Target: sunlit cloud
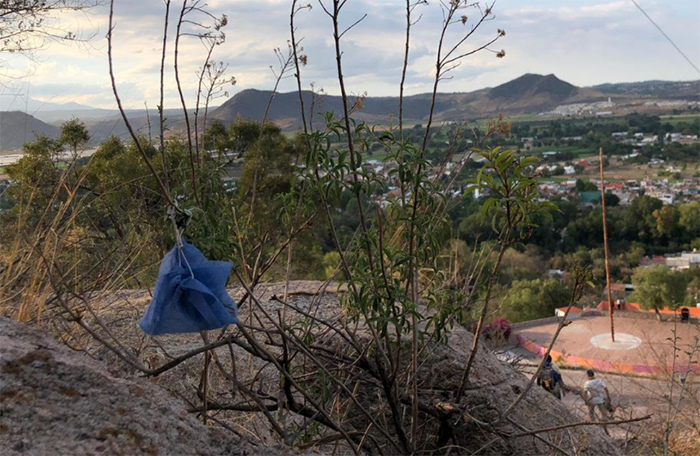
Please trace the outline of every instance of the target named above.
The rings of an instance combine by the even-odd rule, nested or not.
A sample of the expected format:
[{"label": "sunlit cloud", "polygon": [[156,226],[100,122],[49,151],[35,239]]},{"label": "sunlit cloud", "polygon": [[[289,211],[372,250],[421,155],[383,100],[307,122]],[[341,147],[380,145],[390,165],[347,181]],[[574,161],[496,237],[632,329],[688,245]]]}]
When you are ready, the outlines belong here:
[{"label": "sunlit cloud", "polygon": [[[502,27],[507,33],[494,50],[506,49],[506,58],[498,59],[490,51],[472,56],[455,69],[441,87],[445,92],[471,91],[500,84],[527,72],[553,74],[581,87],[599,83],[659,79],[697,79],[697,74],[663,39],[629,1],[499,0],[494,11],[495,17],[466,44],[467,50],[484,42]],[[64,26],[94,37],[89,43],[78,46],[54,45],[37,53],[33,61],[13,56],[3,74],[27,80],[20,86],[36,99],[63,103],[73,101],[109,109],[115,107],[108,76],[106,35],[109,11],[103,6],[87,14],[75,13],[63,18]],[[342,21],[347,27],[366,13],[367,17],[343,38],[343,62],[349,91],[373,96],[396,95],[403,61],[405,30],[404,4],[393,0],[348,0]],[[231,94],[248,88],[271,89],[276,79],[269,66],[278,67],[273,49],[287,50],[290,0],[209,0],[209,9],[215,15],[227,14],[226,41],[216,49],[213,58],[227,63],[238,84],[229,90]],[[144,102],[155,108],[159,97],[159,70],[165,3],[157,1],[115,0],[114,65],[119,90],[126,107],[143,107]],[[315,1],[311,11],[301,11],[295,20],[309,64],[301,70],[305,89],[312,83],[330,93],[338,93],[331,22]],[[415,17],[422,16],[412,30],[411,54],[406,89],[410,95],[431,90],[434,75],[435,55],[442,18],[439,2],[416,8]],[[694,0],[663,1],[643,0],[642,5],[696,63],[700,63],[700,42],[697,29],[700,11]],[[181,82],[189,103],[193,103],[197,86],[197,74],[203,63],[204,49],[196,37],[182,37],[179,59]],[[173,38],[181,1],[172,1],[166,59],[166,107],[179,105],[173,70]],[[280,90],[295,90],[295,81],[290,78],[281,81]],[[447,43],[454,43],[463,30],[455,30],[447,36]]]}]

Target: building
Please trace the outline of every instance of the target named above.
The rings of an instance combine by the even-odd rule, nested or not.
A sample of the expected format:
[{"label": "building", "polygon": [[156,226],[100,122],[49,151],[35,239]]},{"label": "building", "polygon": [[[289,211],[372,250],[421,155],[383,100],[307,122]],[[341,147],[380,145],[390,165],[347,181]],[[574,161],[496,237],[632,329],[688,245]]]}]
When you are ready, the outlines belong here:
[{"label": "building", "polygon": [[678,270],[682,270],[689,269],[693,265],[700,265],[700,252],[696,251],[691,252],[682,252],[680,255],[668,256],[665,259],[665,264],[667,268]]},{"label": "building", "polygon": [[[578,308],[579,307],[572,306],[567,317],[567,320],[576,320],[581,317],[582,309]],[[555,317],[563,318],[566,314],[567,307],[563,307],[555,309]]]},{"label": "building", "polygon": [[580,191],[579,196],[582,202],[587,203],[600,203],[601,197],[601,193],[599,192],[593,191],[591,192],[581,192]]},{"label": "building", "polygon": [[664,203],[670,205],[674,203],[675,199],[675,195],[672,193],[655,190],[653,191],[648,191],[646,194],[649,196],[656,198],[660,200]]}]

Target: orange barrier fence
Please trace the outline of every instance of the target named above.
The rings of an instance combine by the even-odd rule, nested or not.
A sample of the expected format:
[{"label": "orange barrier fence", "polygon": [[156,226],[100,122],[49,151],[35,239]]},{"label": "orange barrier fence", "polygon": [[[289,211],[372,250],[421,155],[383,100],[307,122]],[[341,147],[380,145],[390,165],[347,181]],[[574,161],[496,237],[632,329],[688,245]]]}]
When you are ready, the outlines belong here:
[{"label": "orange barrier fence", "polygon": [[[588,359],[566,354],[553,350],[550,353],[553,361],[564,366],[583,369],[593,369],[600,372],[654,376],[667,375],[673,370],[672,366],[617,363]],[[546,348],[536,344],[521,335],[517,335],[518,344],[533,354],[543,357],[546,352]],[[696,363],[675,366],[675,372],[686,374],[691,371],[696,374],[700,374],[700,364]]]},{"label": "orange barrier fence", "polygon": [[[686,309],[690,317],[696,318],[700,318],[700,307],[682,306],[677,309],[671,309],[666,307],[659,309],[659,313],[666,316],[673,316],[681,314],[681,309]],[[651,315],[655,315],[655,311],[642,309],[640,305],[636,303],[625,303],[622,308],[615,307],[615,312],[637,312]],[[608,301],[601,301],[596,308],[599,311],[609,311],[609,305]]]}]

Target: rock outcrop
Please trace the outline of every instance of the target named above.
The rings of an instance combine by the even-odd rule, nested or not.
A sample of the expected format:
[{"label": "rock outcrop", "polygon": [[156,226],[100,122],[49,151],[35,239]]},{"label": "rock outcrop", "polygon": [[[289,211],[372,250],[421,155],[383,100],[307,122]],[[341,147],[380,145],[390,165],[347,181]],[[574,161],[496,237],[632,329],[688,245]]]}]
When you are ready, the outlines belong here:
[{"label": "rock outcrop", "polygon": [[[292,454],[296,450],[268,446],[277,442],[262,413],[222,408],[216,412],[217,419],[230,425],[257,428],[259,447],[238,441],[233,434],[203,425],[186,408],[180,396],[199,406],[193,391],[201,375],[202,354],[157,377],[157,385],[147,379],[124,379],[130,368],[94,340],[83,340],[80,345],[100,362],[57,343],[39,331],[5,319],[0,319],[0,454],[13,454],[182,454],[233,455]],[[421,389],[421,410],[428,411],[421,424],[426,442],[454,446],[453,454],[505,455],[551,454],[556,446],[566,453],[587,456],[619,456],[619,447],[597,426],[584,426],[531,436],[528,431],[581,422],[584,418],[540,388],[534,387],[503,421],[497,418],[526,387],[529,378],[498,359],[488,349],[479,349],[472,370],[471,381],[461,402],[453,402],[474,335],[457,324],[447,345],[429,344],[422,358],[418,381]],[[167,362],[167,356],[177,356],[202,345],[198,334],[161,336],[157,344],[143,342],[137,323],[148,301],[142,292],[115,295],[100,313],[108,327],[129,347],[139,346],[139,359],[151,367]],[[229,348],[241,362],[237,366],[238,382],[254,385],[266,400],[279,396],[279,373],[268,363],[251,356],[239,346],[217,348],[217,361],[230,371]],[[316,317],[333,322],[342,310],[335,292],[316,296],[320,283],[296,283],[290,289],[289,303],[308,312],[313,307]],[[354,380],[370,386],[356,392],[356,398],[372,415],[387,420],[388,413],[380,398],[382,391],[368,372],[352,370]],[[210,407],[244,401],[231,392],[231,382],[213,368],[209,384]],[[327,385],[331,395],[345,400],[344,422],[350,429],[370,429],[367,417],[349,403],[344,392]],[[284,289],[270,285],[259,286],[260,306],[273,316],[282,311],[280,303],[270,298]],[[342,355],[347,349],[337,337],[319,335],[315,342]],[[299,364],[294,367],[299,372],[313,372],[317,366]],[[374,437],[383,448],[391,448],[379,433]],[[241,308],[241,319],[248,318],[250,306]],[[316,446],[316,450],[333,451],[333,445]],[[350,454],[342,445],[336,454]],[[328,364],[329,369],[350,368]],[[242,290],[231,290],[231,295],[238,296]],[[178,393],[178,397],[165,390],[162,386]],[[270,345],[272,353],[280,347]],[[498,422],[497,427],[483,424]],[[291,321],[299,317],[290,313]],[[356,337],[363,338],[361,329]]]},{"label": "rock outcrop", "polygon": [[229,455],[256,454],[249,445],[239,443],[232,434],[226,434],[213,427],[204,426],[188,413],[180,400],[161,388],[146,380],[120,378],[110,373],[105,365],[55,342],[40,331],[4,318],[0,318],[0,453],[4,455],[86,455],[99,454],[122,455]]}]

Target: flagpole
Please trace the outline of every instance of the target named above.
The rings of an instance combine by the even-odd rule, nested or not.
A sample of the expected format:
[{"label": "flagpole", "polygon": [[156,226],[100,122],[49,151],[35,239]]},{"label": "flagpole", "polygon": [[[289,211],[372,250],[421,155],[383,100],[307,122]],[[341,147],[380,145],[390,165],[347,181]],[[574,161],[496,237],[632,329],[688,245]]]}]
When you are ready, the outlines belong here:
[{"label": "flagpole", "polygon": [[601,191],[602,218],[603,224],[604,245],[605,265],[609,311],[611,335],[612,341],[615,342],[614,321],[614,305],[612,299],[612,293],[610,277],[608,240],[606,217],[605,186],[604,174],[603,155],[602,146],[599,150],[599,163],[600,169]]}]

